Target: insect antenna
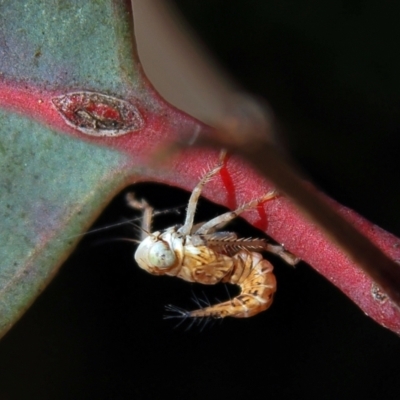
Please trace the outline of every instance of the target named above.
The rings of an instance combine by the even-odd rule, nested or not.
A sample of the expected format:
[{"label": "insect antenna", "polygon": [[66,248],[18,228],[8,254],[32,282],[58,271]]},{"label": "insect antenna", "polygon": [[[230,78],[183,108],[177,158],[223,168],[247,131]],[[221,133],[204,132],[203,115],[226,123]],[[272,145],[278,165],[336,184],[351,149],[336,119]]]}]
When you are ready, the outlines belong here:
[{"label": "insect antenna", "polygon": [[93,242],[91,244],[93,247],[101,245],[106,243],[123,241],[127,242],[136,243],[134,244],[139,244],[142,242],[139,240],[128,238],[109,238],[107,239],[100,239]]},{"label": "insect antenna", "polygon": [[[129,224],[133,225],[137,230],[145,232],[148,236],[151,232],[147,232],[140,224],[135,223],[135,221],[140,221],[142,218],[142,216],[140,216],[130,219],[124,219],[123,221],[98,228],[93,229],[86,232],[70,236],[66,239],[73,239],[79,237],[84,236],[95,233],[121,226]],[[180,214],[180,209],[184,208],[187,205],[181,205],[170,209],[168,209],[154,212],[154,216],[156,216],[176,212],[174,213]],[[140,243],[140,241],[137,242]]]},{"label": "insect antenna", "polygon": [[[148,237],[150,234],[150,232],[149,232],[140,225],[135,223],[131,221],[127,222],[127,223],[133,226],[135,232],[138,233],[138,234],[144,232]],[[137,242],[140,243],[140,241]]]},{"label": "insect antenna", "polygon": [[114,228],[115,227],[116,227],[128,224],[141,219],[139,218],[141,217],[136,217],[136,218],[128,220],[125,220],[121,222],[113,224],[90,230],[90,231],[75,235],[68,237],[68,239],[72,239],[78,237],[87,235]]}]

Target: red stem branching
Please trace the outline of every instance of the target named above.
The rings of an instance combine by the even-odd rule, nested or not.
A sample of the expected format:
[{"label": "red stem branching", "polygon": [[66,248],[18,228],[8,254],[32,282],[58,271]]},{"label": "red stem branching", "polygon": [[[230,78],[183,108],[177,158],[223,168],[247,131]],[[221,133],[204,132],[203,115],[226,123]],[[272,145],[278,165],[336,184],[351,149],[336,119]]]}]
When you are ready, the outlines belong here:
[{"label": "red stem branching", "polygon": [[[231,157],[219,177],[206,186],[204,195],[214,202],[233,208],[270,190],[273,185],[260,174],[266,169],[269,177],[286,194],[245,215],[246,219],[314,268],[344,292],[368,315],[379,323],[395,332],[400,334],[400,311],[396,304],[398,289],[397,262],[400,258],[400,240],[364,219],[354,212],[319,194],[301,179],[295,177],[296,185],[301,185],[299,202],[299,191],[292,196],[290,180],[286,182],[281,178],[294,173],[290,168],[283,174],[287,164],[279,159],[275,151],[266,151],[271,145],[268,141],[254,146],[254,136],[250,146],[244,146],[241,140],[236,140],[233,131],[223,137],[216,131],[210,136],[210,129],[167,104],[148,88],[153,102],[152,107],[145,107],[141,109],[146,123],[142,130],[115,138],[107,137],[89,137],[69,127],[53,107],[51,100],[57,93],[41,91],[34,88],[20,88],[14,84],[2,83],[0,87],[0,105],[40,121],[57,131],[103,146],[114,148],[128,155],[130,160],[121,168],[132,173],[126,184],[141,181],[163,182],[189,190],[193,188],[204,169],[215,164],[218,156],[218,151],[202,148],[188,148],[173,157],[167,165],[152,167],[147,164],[156,150],[168,143],[173,143],[182,138],[182,132],[187,132],[191,138],[195,131],[199,136],[199,144],[225,146],[237,151],[251,162],[244,162],[243,158]],[[323,219],[336,219],[333,209],[351,224],[350,228],[341,222],[336,227],[336,233],[327,232],[322,229],[303,212],[299,211],[298,204],[302,205],[304,193],[320,205]],[[271,175],[270,162],[275,166],[281,166],[280,176]],[[371,268],[371,263],[375,269],[366,273],[360,266]],[[341,235],[347,237],[342,242],[336,238]],[[360,243],[359,234],[354,235],[354,231],[363,233]],[[369,244],[364,237],[368,238],[377,248]]]}]

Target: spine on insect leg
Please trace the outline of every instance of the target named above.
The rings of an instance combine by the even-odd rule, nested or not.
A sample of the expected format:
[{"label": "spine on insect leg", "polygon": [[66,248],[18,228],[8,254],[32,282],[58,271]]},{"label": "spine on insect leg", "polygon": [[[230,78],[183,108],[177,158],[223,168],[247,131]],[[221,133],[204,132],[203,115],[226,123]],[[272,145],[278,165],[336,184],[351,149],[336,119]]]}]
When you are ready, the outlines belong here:
[{"label": "spine on insect leg", "polygon": [[241,293],[237,296],[228,301],[190,312],[190,317],[202,317],[223,318],[227,317],[244,318],[253,316],[267,309],[272,304],[273,296],[276,291],[276,280],[273,272],[273,265],[264,259],[260,253],[250,252],[246,250],[240,250],[233,258],[234,262],[234,266],[231,274],[223,279],[223,282],[237,284],[241,289]]}]

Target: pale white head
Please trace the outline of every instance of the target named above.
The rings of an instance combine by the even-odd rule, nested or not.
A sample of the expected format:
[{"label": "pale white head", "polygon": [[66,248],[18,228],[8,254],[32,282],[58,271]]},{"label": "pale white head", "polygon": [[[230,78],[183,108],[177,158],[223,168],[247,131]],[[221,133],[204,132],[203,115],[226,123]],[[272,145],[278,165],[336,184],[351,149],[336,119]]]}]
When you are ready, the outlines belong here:
[{"label": "pale white head", "polygon": [[180,264],[179,252],[174,249],[174,242],[170,232],[166,231],[162,233],[158,232],[152,233],[139,244],[134,257],[139,266],[143,269],[152,274],[159,275],[165,275]]}]

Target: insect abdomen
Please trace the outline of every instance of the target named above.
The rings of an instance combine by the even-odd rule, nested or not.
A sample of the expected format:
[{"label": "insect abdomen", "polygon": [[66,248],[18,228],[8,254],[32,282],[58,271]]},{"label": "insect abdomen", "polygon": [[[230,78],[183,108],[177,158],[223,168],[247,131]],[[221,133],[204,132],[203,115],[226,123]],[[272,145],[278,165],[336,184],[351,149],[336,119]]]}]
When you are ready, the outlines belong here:
[{"label": "insect abdomen", "polygon": [[234,263],[233,272],[222,281],[239,285],[241,289],[241,293],[232,299],[215,305],[188,312],[188,317],[201,317],[224,318],[228,316],[232,317],[241,318],[251,317],[268,308],[272,304],[273,296],[276,291],[276,280],[273,272],[273,266],[258,253],[243,250],[232,257]]}]

